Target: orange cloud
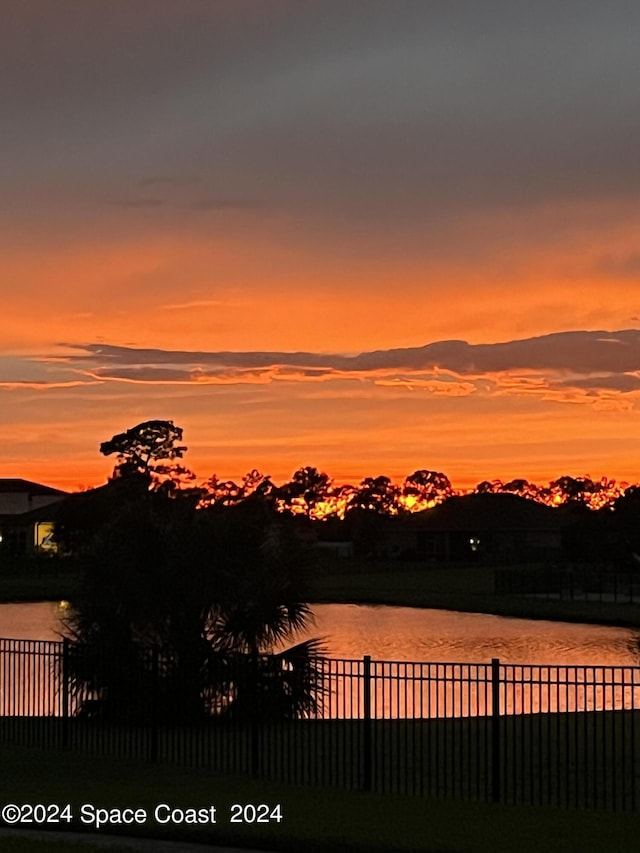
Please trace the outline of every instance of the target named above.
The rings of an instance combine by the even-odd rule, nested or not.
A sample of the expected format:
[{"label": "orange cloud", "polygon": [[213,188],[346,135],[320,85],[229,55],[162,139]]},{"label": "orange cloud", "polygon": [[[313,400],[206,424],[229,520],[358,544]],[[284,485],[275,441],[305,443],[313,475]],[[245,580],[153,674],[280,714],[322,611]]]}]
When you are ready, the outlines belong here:
[{"label": "orange cloud", "polygon": [[83,387],[94,384],[101,384],[101,381],[91,382],[80,380],[76,381],[56,382],[42,382],[24,381],[4,382],[0,381],[0,389],[9,391],[22,390],[31,390],[44,391],[55,390],[64,388]]}]

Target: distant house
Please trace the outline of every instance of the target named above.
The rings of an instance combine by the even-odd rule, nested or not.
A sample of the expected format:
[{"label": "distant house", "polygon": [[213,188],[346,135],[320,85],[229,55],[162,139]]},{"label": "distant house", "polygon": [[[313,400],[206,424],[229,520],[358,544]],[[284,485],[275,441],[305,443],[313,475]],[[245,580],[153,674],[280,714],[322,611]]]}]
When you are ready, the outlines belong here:
[{"label": "distant house", "polygon": [[490,563],[501,564],[531,562],[557,558],[561,551],[563,518],[557,510],[531,500],[514,495],[489,493],[456,496],[433,508],[408,517],[389,520],[378,543],[379,555],[386,558]]},{"label": "distant house", "polygon": [[315,549],[324,556],[341,559],[349,559],[353,557],[354,551],[353,542],[349,541],[331,541],[319,541],[315,543]]},{"label": "distant house", "polygon": [[52,540],[55,519],[56,507],[68,494],[64,491],[23,479],[11,478],[0,478],[0,555],[4,553],[13,556],[29,555],[39,550],[53,550],[55,546]]}]

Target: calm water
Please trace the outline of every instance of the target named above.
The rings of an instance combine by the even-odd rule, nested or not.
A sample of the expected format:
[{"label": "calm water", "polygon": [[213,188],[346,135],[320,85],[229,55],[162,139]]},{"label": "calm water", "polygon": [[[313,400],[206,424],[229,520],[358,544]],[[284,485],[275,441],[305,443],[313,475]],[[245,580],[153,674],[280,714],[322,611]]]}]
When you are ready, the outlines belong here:
[{"label": "calm water", "polygon": [[[319,605],[314,608],[315,624],[306,636],[324,637],[329,656],[337,658],[360,658],[366,654],[377,660],[459,662],[488,662],[495,656],[505,663],[570,665],[579,664],[618,666],[640,665],[637,631],[622,628],[507,618],[490,615],[381,606],[337,605]],[[59,603],[28,603],[24,604],[0,604],[0,637],[51,640],[59,639],[61,607]]]},{"label": "calm water", "polygon": [[[637,672],[622,667],[640,666],[637,635],[632,629],[505,618],[491,615],[381,606],[323,605],[315,607],[315,624],[306,636],[323,637],[329,657],[354,661],[333,661],[327,682],[330,717],[361,717],[363,705],[363,655],[370,655],[373,660],[395,662],[372,666],[372,713],[374,717],[439,717],[484,715],[491,709],[491,659],[497,657],[502,663],[502,700],[505,713],[596,710],[640,707],[640,679]],[[38,714],[60,714],[60,698],[50,686],[50,657],[28,656],[0,666],[0,714],[5,703],[12,713],[33,713],[30,691],[39,696]],[[0,638],[59,640],[64,603],[0,604]],[[419,666],[410,662],[436,662]],[[595,670],[598,665],[616,669]]]},{"label": "calm water", "polygon": [[640,652],[634,651],[637,633],[630,629],[499,617],[494,615],[380,606],[326,605],[317,607],[316,629],[309,634],[326,636],[329,653],[332,657],[358,657],[369,653],[374,659],[403,661],[474,662],[488,662],[495,657],[506,663],[632,665],[640,663]]}]

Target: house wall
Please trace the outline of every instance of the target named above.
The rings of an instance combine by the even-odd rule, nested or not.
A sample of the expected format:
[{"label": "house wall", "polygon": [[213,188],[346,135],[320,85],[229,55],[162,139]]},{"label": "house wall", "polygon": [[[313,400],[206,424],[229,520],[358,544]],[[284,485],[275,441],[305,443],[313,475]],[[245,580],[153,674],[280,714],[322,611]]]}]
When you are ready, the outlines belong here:
[{"label": "house wall", "polygon": [[9,525],[3,523],[0,527],[0,555],[5,554],[11,556],[22,556],[33,552],[33,527]]},{"label": "house wall", "polygon": [[315,549],[327,555],[342,559],[347,559],[353,557],[353,543],[349,541],[321,541],[315,543]]},{"label": "house wall", "polygon": [[475,530],[459,531],[400,529],[386,530],[376,545],[376,553],[379,558],[390,559],[437,560],[457,562],[470,562],[503,564],[532,562],[558,556],[561,545],[561,532],[554,530],[493,530],[489,531]]},{"label": "house wall", "polygon": [[50,521],[21,521],[17,515],[15,520],[6,518],[0,521],[0,555],[5,554],[13,556],[28,556],[33,554],[37,551],[53,553],[57,551],[57,543],[53,542],[54,522]]},{"label": "house wall", "polygon": [[20,514],[61,501],[61,496],[51,495],[32,495],[22,492],[2,492],[0,495],[0,514]]}]

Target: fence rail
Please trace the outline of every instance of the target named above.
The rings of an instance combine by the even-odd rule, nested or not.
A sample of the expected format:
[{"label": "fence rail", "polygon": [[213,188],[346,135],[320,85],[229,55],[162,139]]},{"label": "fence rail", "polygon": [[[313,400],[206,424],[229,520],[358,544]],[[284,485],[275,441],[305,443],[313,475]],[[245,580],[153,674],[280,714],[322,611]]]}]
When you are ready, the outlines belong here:
[{"label": "fence rail", "polygon": [[160,648],[139,649],[130,658],[71,643],[0,639],[0,741],[203,767],[222,772],[248,773],[284,782],[334,786],[352,789],[505,802],[638,811],[640,728],[640,667],[505,664],[496,659],[489,663],[436,663],[315,658],[299,661],[283,656],[210,658],[206,667],[194,668]]},{"label": "fence rail", "polygon": [[636,564],[626,567],[595,564],[578,564],[576,565],[548,565],[543,568],[531,569],[512,568],[496,570],[494,576],[494,590],[497,595],[508,595],[556,600],[622,603],[640,603],[640,569]]}]

